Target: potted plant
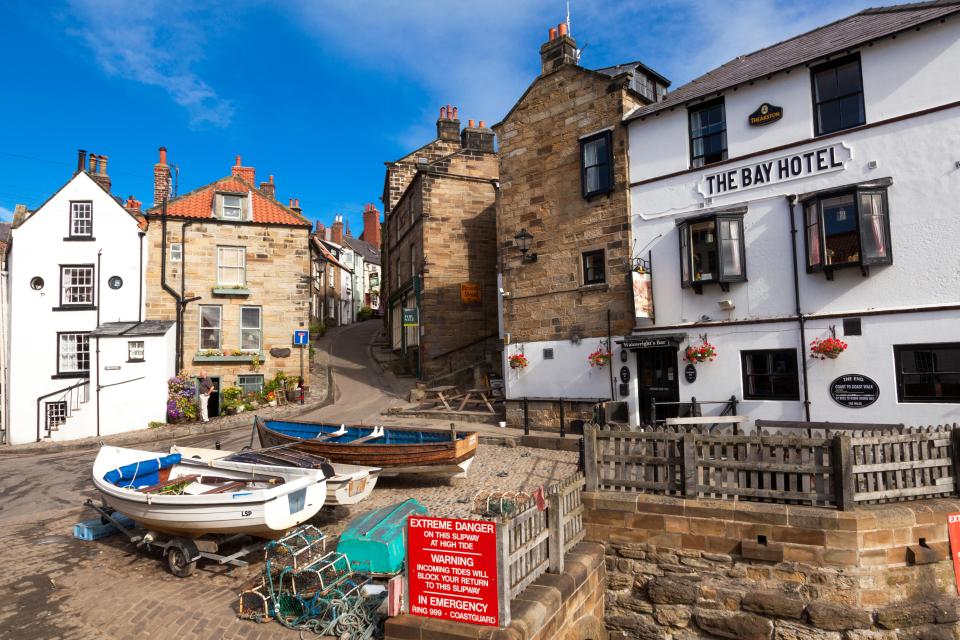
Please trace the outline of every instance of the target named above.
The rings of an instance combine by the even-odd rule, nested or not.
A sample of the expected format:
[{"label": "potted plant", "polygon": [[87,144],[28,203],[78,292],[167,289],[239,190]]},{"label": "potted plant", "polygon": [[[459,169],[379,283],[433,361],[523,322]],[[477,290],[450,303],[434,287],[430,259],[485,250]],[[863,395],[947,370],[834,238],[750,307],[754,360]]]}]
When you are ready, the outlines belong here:
[{"label": "potted plant", "polygon": [[701,363],[707,361],[712,361],[718,356],[717,351],[715,346],[705,340],[700,346],[688,346],[685,352],[685,358],[690,364]]},{"label": "potted plant", "polygon": [[591,367],[602,367],[607,365],[610,361],[612,357],[612,354],[605,346],[601,345],[593,352],[589,354],[588,359]]},{"label": "potted plant", "polygon": [[523,353],[516,353],[508,357],[509,366],[513,369],[522,369],[526,368],[529,364],[528,360]]},{"label": "potted plant", "polygon": [[268,391],[264,394],[264,400],[267,405],[271,407],[277,406],[276,393],[272,390]]},{"label": "potted plant", "polygon": [[819,359],[835,359],[844,351],[848,348],[848,344],[834,337],[830,337],[825,339],[815,338],[811,343],[811,357]]},{"label": "potted plant", "polygon": [[220,394],[221,408],[228,414],[234,414],[242,412],[243,408],[242,398],[243,394],[242,390],[238,387],[232,386],[223,389]]}]

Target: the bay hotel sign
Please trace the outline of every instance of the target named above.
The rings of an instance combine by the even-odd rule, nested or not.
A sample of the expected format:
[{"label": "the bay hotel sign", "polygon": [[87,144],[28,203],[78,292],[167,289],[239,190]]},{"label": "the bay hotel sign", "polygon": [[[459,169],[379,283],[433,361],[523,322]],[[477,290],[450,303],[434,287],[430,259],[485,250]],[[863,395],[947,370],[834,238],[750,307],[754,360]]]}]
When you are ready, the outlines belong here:
[{"label": "the bay hotel sign", "polygon": [[852,149],[841,142],[838,143],[724,170],[704,174],[698,183],[697,190],[705,199],[802,178],[843,170],[853,156]]}]

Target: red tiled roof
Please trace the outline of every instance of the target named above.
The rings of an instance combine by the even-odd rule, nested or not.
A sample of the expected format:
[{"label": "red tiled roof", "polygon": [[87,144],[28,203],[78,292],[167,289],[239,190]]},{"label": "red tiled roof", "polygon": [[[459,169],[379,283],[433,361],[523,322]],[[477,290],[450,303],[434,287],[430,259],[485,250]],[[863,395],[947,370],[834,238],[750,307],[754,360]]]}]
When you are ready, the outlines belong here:
[{"label": "red tiled roof", "polygon": [[[214,195],[218,192],[250,194],[252,210],[252,220],[256,222],[288,225],[311,226],[310,222],[300,215],[275,200],[264,195],[252,185],[236,176],[230,176],[218,180],[167,202],[167,214],[172,217],[191,218],[213,218],[213,205]],[[145,212],[148,217],[157,217],[161,215],[161,206],[154,206]]]},{"label": "red tiled roof", "polygon": [[353,273],[352,269],[344,265],[335,258],[332,253],[328,250],[324,244],[315,237],[313,237],[312,240],[314,244],[319,250],[321,254],[326,260],[351,273]]}]

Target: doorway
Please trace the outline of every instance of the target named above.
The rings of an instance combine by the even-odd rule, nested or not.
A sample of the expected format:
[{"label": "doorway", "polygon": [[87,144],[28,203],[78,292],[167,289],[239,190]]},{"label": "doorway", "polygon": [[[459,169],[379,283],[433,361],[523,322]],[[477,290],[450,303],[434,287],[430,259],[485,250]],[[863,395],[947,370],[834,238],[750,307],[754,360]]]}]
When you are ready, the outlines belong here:
[{"label": "doorway", "polygon": [[650,401],[656,401],[656,420],[661,421],[666,418],[679,416],[679,404],[662,404],[679,402],[678,349],[675,345],[664,347],[637,349],[639,395],[641,420],[643,424],[653,424],[654,419]]},{"label": "doorway", "polygon": [[220,415],[220,410],[219,403],[221,387],[221,378],[218,376],[210,376],[213,386],[208,404],[208,414],[211,419]]}]

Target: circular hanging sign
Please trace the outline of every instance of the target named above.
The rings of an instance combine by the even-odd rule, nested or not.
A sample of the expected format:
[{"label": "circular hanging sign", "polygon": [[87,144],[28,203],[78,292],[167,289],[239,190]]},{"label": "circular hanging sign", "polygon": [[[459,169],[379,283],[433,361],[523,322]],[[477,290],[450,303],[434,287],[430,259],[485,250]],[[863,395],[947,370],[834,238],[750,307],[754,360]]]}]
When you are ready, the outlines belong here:
[{"label": "circular hanging sign", "polygon": [[621,381],[625,383],[629,382],[631,375],[629,367],[624,366],[619,369],[619,374]]},{"label": "circular hanging sign", "polygon": [[867,376],[856,374],[849,374],[838,377],[831,382],[829,392],[832,399],[840,405],[850,408],[862,408],[872,405],[879,398],[879,387],[876,382]]},{"label": "circular hanging sign", "polygon": [[108,284],[110,288],[115,290],[120,289],[123,285],[123,279],[119,276],[113,276],[108,279]]},{"label": "circular hanging sign", "polygon": [[692,383],[696,381],[697,377],[697,371],[696,367],[692,364],[687,364],[684,370],[684,375],[685,379],[688,383]]}]

